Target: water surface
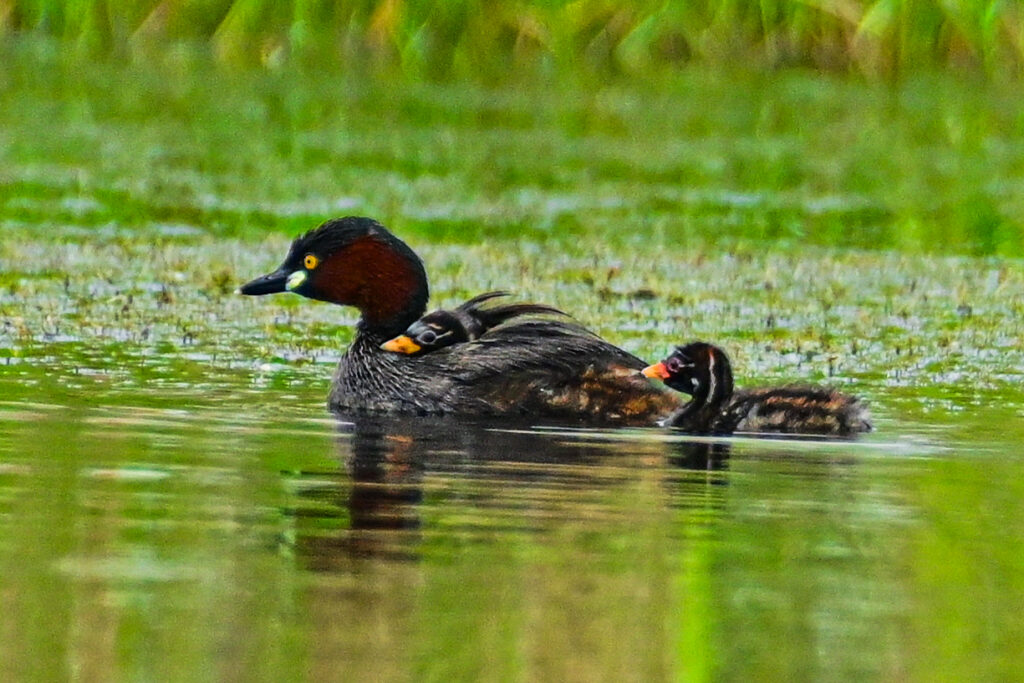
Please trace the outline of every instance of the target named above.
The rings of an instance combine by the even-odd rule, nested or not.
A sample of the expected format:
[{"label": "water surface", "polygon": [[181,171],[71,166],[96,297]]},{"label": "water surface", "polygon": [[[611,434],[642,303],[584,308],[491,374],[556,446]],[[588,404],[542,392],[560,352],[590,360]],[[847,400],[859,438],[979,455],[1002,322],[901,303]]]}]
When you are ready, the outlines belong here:
[{"label": "water surface", "polygon": [[1021,549],[1010,530],[1023,521],[1020,460],[1010,441],[979,431],[978,438],[948,437],[955,414],[930,423],[880,418],[878,432],[858,442],[773,439],[701,439],[657,429],[601,431],[417,420],[345,422],[327,415],[317,390],[268,386],[253,376],[139,403],[138,392],[83,373],[71,387],[36,366],[13,383],[5,373],[0,418],[0,550],[3,673],[8,677],[247,678],[311,677],[580,679],[931,678],[950,671],[1003,678],[1017,673]]}]

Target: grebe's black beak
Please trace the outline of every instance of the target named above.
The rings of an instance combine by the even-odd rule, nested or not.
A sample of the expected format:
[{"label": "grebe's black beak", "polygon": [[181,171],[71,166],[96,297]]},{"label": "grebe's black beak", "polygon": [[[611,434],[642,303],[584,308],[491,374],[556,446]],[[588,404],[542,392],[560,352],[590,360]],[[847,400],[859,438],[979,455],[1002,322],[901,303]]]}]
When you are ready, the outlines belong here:
[{"label": "grebe's black beak", "polygon": [[293,273],[288,269],[280,268],[273,272],[255,279],[241,286],[238,291],[242,294],[247,295],[262,295],[274,293],[279,293],[287,291],[289,276]]}]

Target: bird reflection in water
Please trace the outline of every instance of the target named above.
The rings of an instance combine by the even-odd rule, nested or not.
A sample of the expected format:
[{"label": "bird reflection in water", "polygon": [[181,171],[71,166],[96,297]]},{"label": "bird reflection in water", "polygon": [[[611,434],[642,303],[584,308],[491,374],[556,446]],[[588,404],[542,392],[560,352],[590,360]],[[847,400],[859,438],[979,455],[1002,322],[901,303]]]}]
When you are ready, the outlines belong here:
[{"label": "bird reflection in water", "polygon": [[[502,532],[535,532],[563,521],[620,515],[608,494],[641,478],[657,479],[673,508],[672,500],[692,500],[679,489],[723,485],[729,452],[727,441],[663,440],[664,431],[636,431],[636,440],[620,433],[501,423],[444,419],[401,419],[361,418],[338,422],[337,455],[340,469],[333,472],[303,472],[307,485],[297,486],[295,551],[307,567],[316,571],[336,571],[354,559],[371,557],[392,562],[417,560],[423,533],[444,533],[463,538],[493,538]],[[437,502],[446,526],[423,531],[424,508],[430,507],[427,497]],[[595,496],[609,502],[595,509]]]}]

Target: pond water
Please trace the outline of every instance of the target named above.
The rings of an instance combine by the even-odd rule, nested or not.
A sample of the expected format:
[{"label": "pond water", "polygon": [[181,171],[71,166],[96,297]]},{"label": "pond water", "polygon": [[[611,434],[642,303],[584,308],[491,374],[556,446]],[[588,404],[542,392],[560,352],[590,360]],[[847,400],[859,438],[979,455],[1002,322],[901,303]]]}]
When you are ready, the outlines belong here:
[{"label": "pond water", "polygon": [[947,439],[942,427],[880,419],[878,433],[859,442],[695,438],[655,429],[619,431],[544,429],[523,425],[475,425],[417,420],[351,423],[331,419],[307,392],[219,381],[144,402],[106,377],[61,378],[52,370],[35,368],[0,382],[0,551],[3,675],[7,679],[207,678],[633,680],[677,678],[795,679],[1015,677],[1019,670],[1021,559],[1024,487],[1017,441]]},{"label": "pond water", "polygon": [[[115,71],[128,87],[107,93],[111,70],[28,78],[37,57],[21,56],[2,74],[0,208],[0,680],[272,680],[1004,680],[1021,678],[1024,643],[1024,389],[1024,279],[1012,181],[1023,167],[1018,114],[985,108],[1003,97],[946,81],[887,94],[867,85],[775,77],[741,97],[722,77],[688,78],[689,91],[665,89],[650,112],[636,105],[646,92],[621,88],[554,104],[519,93],[416,88],[376,101],[380,86],[364,84],[340,114],[317,104],[318,83],[288,86],[277,74],[255,81]],[[693,437],[660,429],[603,430],[422,420],[344,421],[324,409],[330,372],[352,335],[353,311],[283,295],[253,300],[232,294],[238,284],[280,262],[290,236],[331,215],[351,212],[379,216],[424,255],[438,306],[496,287],[560,306],[609,339],[646,358],[659,359],[675,343],[702,336],[728,347],[743,386],[795,380],[828,381],[869,400],[877,431],[857,441]],[[913,189],[932,181],[949,190],[931,201]],[[857,149],[821,149],[839,133]],[[893,167],[880,162],[894,145],[906,157]],[[237,121],[249,119],[254,135],[238,136]]]}]

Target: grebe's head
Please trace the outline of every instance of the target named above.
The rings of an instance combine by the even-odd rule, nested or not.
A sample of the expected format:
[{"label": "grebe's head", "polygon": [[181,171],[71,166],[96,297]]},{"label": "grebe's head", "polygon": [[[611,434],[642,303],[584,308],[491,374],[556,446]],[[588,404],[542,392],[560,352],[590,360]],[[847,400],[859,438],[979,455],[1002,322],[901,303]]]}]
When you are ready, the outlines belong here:
[{"label": "grebe's head", "polygon": [[469,341],[469,334],[459,317],[448,310],[437,310],[426,315],[412,324],[404,333],[382,344],[381,348],[388,351],[413,355],[425,353],[458,343]]},{"label": "grebe's head", "polygon": [[347,217],[328,221],[294,240],[285,259],[275,271],[246,283],[240,289],[241,294],[260,295],[289,291],[314,299],[359,308],[365,324],[373,328],[396,333],[404,329],[424,312],[428,295],[427,277],[422,262],[407,245],[374,220],[361,217]]},{"label": "grebe's head", "polygon": [[678,347],[666,358],[660,362],[649,366],[642,371],[645,376],[660,379],[668,386],[673,389],[689,395],[696,395],[714,385],[716,381],[724,384],[727,379],[730,392],[732,381],[731,369],[727,356],[720,348],[705,342],[694,342]]}]

